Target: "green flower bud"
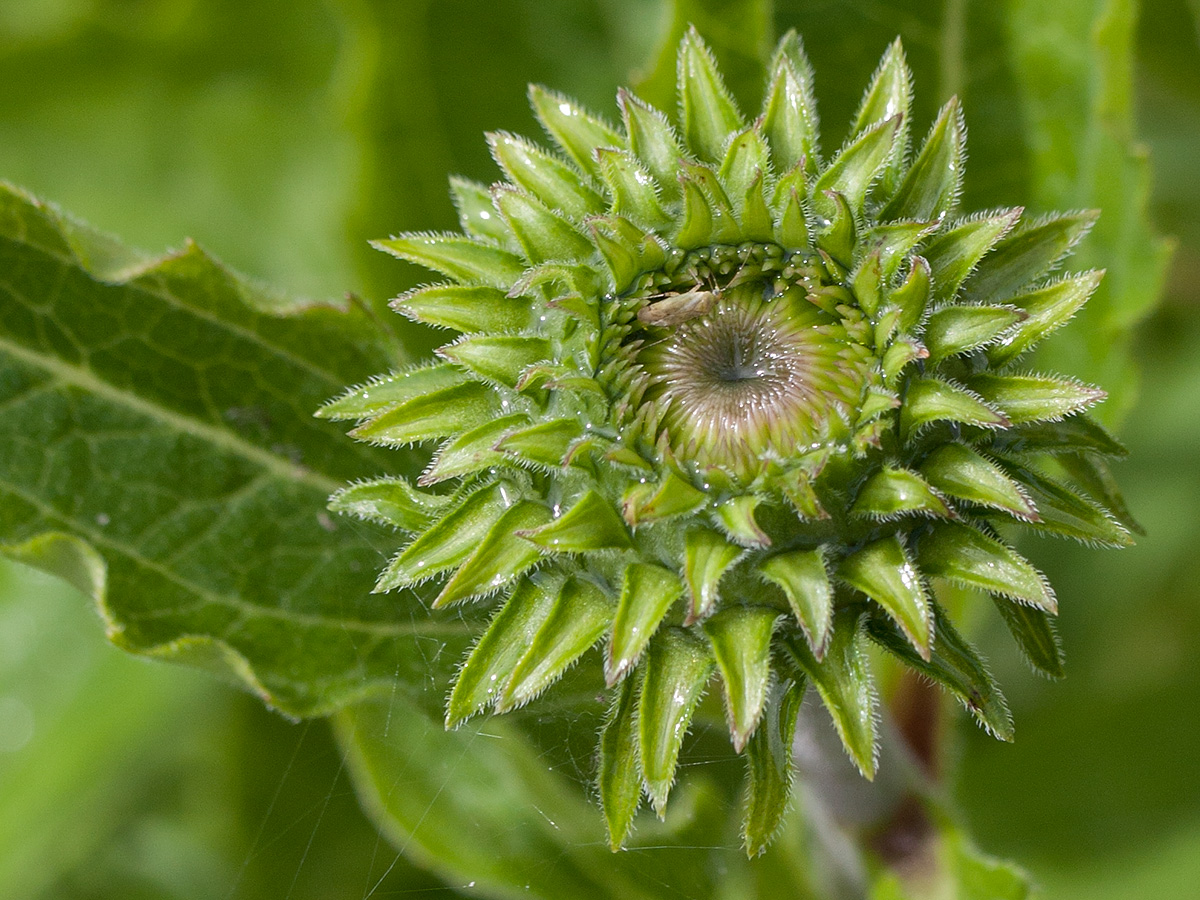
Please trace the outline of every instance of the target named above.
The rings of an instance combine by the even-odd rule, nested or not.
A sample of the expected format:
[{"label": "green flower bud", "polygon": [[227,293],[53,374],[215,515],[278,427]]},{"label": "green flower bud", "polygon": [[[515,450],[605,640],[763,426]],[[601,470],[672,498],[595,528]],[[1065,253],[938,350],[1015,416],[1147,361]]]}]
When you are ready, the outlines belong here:
[{"label": "green flower bud", "polygon": [[674,780],[680,745],[710,679],[720,681],[733,747],[748,757],[747,850],[761,851],[779,824],[790,786],[790,740],[799,701],[810,682],[827,705],[852,760],[871,778],[876,761],[876,698],[866,654],[868,640],[945,687],[993,734],[1011,738],[1010,713],[979,656],[956,631],[930,592],[933,578],[991,594],[1032,665],[1052,676],[1061,675],[1053,592],[1042,575],[1003,539],[1010,525],[1116,547],[1129,543],[1130,523],[1105,465],[1123,449],[1084,412],[1104,396],[1091,386],[1022,369],[1022,356],[1075,313],[1096,287],[1101,273],[1047,276],[1095,219],[1087,212],[1023,221],[1021,209],[957,216],[966,140],[957,99],[949,101],[916,151],[909,152],[910,77],[899,42],[889,49],[868,88],[844,146],[828,158],[820,154],[809,66],[796,35],[785,36],[775,53],[762,112],[750,122],[733,102],[706,47],[693,30],[679,46],[679,123],[623,91],[618,97],[624,127],[615,128],[561,96],[533,87],[531,104],[558,152],[503,133],[488,138],[506,180],[490,187],[454,180],[463,234],[406,234],[377,242],[380,248],[446,276],[394,302],[409,318],[462,332],[426,367],[381,377],[329,403],[320,415],[358,421],[354,436],[387,447],[437,441],[438,450],[416,485],[395,477],[349,487],[335,497],[332,508],[389,523],[412,536],[379,577],[379,591],[437,582],[435,607],[484,602],[498,609],[458,673],[446,714],[451,727],[486,709],[504,712],[534,699],[598,642],[613,703],[600,742],[599,789],[614,848],[622,844],[644,792],[661,815]]}]

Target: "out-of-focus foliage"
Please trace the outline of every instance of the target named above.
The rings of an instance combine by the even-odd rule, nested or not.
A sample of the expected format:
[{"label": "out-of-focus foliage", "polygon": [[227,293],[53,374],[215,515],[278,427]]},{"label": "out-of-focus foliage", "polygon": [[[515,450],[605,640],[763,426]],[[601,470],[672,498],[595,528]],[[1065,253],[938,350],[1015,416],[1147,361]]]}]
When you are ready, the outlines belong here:
[{"label": "out-of-focus foliage", "polygon": [[[1100,328],[1144,314],[1160,254],[1138,193],[1147,177],[1132,136],[1147,143],[1154,175],[1150,211],[1158,230],[1180,239],[1164,306],[1135,335],[1132,350],[1142,377],[1136,409],[1127,360],[1070,341],[1084,322],[1055,339],[1060,351],[1096,367],[1088,374],[1116,393],[1132,458],[1119,471],[1130,503],[1149,532],[1136,548],[1104,556],[1055,545],[1028,545],[1063,595],[1069,678],[1053,685],[1026,674],[997,620],[981,615],[977,630],[1018,718],[1016,746],[997,746],[964,728],[959,789],[980,846],[1024,861],[1054,898],[1194,897],[1200,887],[1200,668],[1200,570],[1194,550],[1200,527],[1200,225],[1200,4],[1193,0],[920,3],[915,0],[777,0],[776,25],[799,27],[818,72],[822,113],[833,128],[844,124],[882,47],[901,33],[919,84],[918,133],[950,93],[962,93],[970,135],[966,209],[1030,200],[1032,209],[1102,205],[1106,218],[1081,250],[1110,271]],[[646,65],[690,7],[720,23],[721,5],[647,0],[408,0],[23,0],[0,5],[0,173],[143,247],[159,247],[190,234],[230,263],[296,293],[334,296],[353,289],[377,305],[418,277],[366,249],[365,239],[401,230],[452,226],[446,174],[493,178],[480,132],[505,128],[536,136],[523,98],[526,81],[546,82],[611,115],[613,89]],[[44,579],[5,568],[0,607],[0,886],[13,898],[439,897],[470,892],[465,879],[444,885],[410,869],[358,814],[341,763],[321,724],[290,726],[247,699],[192,674],[128,660],[106,646],[83,601]],[[418,353],[431,342],[409,330],[405,342]],[[742,34],[754,35],[761,20],[741,15]]]}]

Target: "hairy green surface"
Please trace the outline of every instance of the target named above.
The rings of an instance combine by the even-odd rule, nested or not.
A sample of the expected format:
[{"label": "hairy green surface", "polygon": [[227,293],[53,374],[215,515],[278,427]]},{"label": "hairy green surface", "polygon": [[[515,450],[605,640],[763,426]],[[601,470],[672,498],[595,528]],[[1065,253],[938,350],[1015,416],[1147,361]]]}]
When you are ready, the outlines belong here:
[{"label": "hairy green surface", "polygon": [[[819,85],[822,109],[833,128],[845,123],[881,49],[900,32],[921,88],[916,118],[924,122],[954,90],[963,95],[972,149],[965,204],[974,208],[1035,196],[1039,208],[1104,205],[1105,215],[1079,252],[1111,273],[1090,306],[1100,308],[1122,262],[1157,259],[1145,210],[1135,192],[1098,200],[1070,159],[1098,143],[1118,148],[1097,171],[1134,172],[1132,104],[1113,104],[1101,121],[1092,71],[1119,95],[1134,79],[1120,59],[1142,6],[1137,123],[1153,144],[1158,219],[1183,238],[1173,304],[1138,345],[1157,373],[1129,430],[1133,457],[1121,474],[1151,539],[1103,564],[1077,553],[1037,548],[1035,557],[1066,596],[1084,598],[1063,620],[1072,677],[1061,685],[1027,679],[999,618],[982,622],[983,640],[1023,726],[1015,749],[968,739],[964,796],[983,845],[1031,861],[1050,895],[1191,897],[1199,800],[1187,740],[1154,740],[1161,733],[1184,736],[1197,691],[1187,652],[1195,627],[1194,509],[1183,501],[1194,478],[1194,358],[1196,234],[1194,178],[1196,3],[1097,4],[1049,3],[1032,10],[993,4],[779,2],[775,21],[825,38],[808,44],[819,71],[840,68],[847,78]],[[158,245],[190,230],[242,266],[300,288],[355,285],[345,260],[359,258],[378,299],[402,285],[403,277],[362,242],[390,228],[448,226],[454,215],[442,189],[447,170],[488,178],[493,168],[476,136],[487,127],[530,128],[520,89],[528,79],[551,84],[599,108],[680,4],[634,3],[488,5],[349,3],[328,6],[343,31],[337,57],[367,49],[371,66],[330,68],[329,33],[304,36],[319,20],[295,4],[296,40],[280,41],[274,54],[237,57],[239,43],[222,38],[228,17],[204,18],[216,4],[155,4],[156,16],[128,16],[129,5],[33,0],[0,9],[7,91],[0,113],[7,131],[2,170],[141,243]],[[6,858],[32,860],[39,884],[19,897],[195,896],[208,884],[212,897],[320,896],[318,871],[345,875],[325,896],[363,894],[387,865],[369,871],[363,855],[337,851],[332,828],[308,826],[337,767],[333,760],[294,775],[319,787],[294,813],[269,820],[249,878],[234,879],[259,818],[226,816],[208,828],[159,804],[154,765],[129,767],[123,741],[170,747],[201,718],[154,733],[147,710],[122,721],[88,674],[96,664],[64,640],[39,643],[37,668],[13,669],[16,627],[0,634],[0,666],[13,675],[3,693],[16,697],[51,670],[79,680],[80,704],[95,715],[66,715],[40,746],[58,748],[20,781],[34,821],[2,794],[0,816],[28,827],[7,831]],[[407,813],[371,803],[386,832],[403,848],[454,795],[453,766],[405,768],[411,781],[446,786],[431,802]],[[233,729],[210,740],[269,748],[271,761],[255,774],[268,796],[291,754],[290,731]],[[120,695],[175,706],[161,670],[137,665],[114,683]],[[170,772],[251,777],[244,757],[218,753],[159,762]],[[215,839],[234,849],[229,869],[196,869],[155,828],[172,828],[205,861]],[[68,778],[56,794],[38,772],[79,772],[85,761],[92,776],[94,818],[71,815],[85,799]],[[1027,98],[1050,86],[1077,98],[1060,130],[1054,112],[1026,116]],[[66,828],[89,821],[90,857],[64,853]],[[458,889],[390,881],[378,890],[439,898]],[[93,48],[110,47],[120,17],[122,36],[153,35],[121,45],[122,73]],[[1095,373],[1113,395],[1112,413],[1129,405],[1131,380]],[[169,65],[185,66],[187,84],[180,90],[147,89]],[[368,798],[395,785],[395,772],[381,766],[359,788]],[[1058,66],[1038,30],[1042,18],[1064,23],[1052,46],[1072,65]],[[423,857],[466,895],[473,873]],[[89,555],[67,554],[65,569],[90,588]],[[315,85],[319,101],[281,125],[297,94]],[[344,373],[350,379],[392,364],[385,350]],[[91,728],[105,728],[109,749],[83,757]],[[352,97],[352,131],[332,147],[325,139],[345,127],[342,97]],[[246,642],[254,663],[281,659],[278,647]],[[362,201],[343,193],[348,170],[358,171]],[[668,840],[713,847],[713,836],[680,833]],[[320,512],[321,491],[291,494],[314,505],[295,521]],[[194,372],[174,368],[183,395],[193,392]],[[86,523],[80,515],[59,510],[54,528]],[[110,608],[134,609],[143,604],[118,597],[110,580]],[[1092,15],[1107,14],[1111,29],[1093,38]],[[39,599],[27,590],[12,601],[15,614]],[[740,856],[733,830],[722,841],[729,860]],[[254,81],[274,66],[291,73],[287,79]],[[425,698],[431,714],[445,696],[443,684]],[[1080,330],[1072,328],[1046,346],[1067,347]],[[1036,147],[1046,193],[1032,182]],[[255,165],[247,166],[245,148],[261,138]],[[570,768],[570,791],[589,776]],[[284,144],[296,164],[277,164]],[[1048,826],[1063,840],[1039,841]],[[205,776],[205,803],[217,802]],[[709,33],[720,59],[722,37]]]}]

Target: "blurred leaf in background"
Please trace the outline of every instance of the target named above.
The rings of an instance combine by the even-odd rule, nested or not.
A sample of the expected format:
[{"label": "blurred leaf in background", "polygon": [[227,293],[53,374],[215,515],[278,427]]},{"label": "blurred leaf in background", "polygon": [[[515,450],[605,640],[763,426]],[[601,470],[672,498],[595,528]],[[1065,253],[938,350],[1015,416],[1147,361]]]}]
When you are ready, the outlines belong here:
[{"label": "blurred leaf in background", "polygon": [[[366,248],[366,239],[403,230],[455,227],[445,177],[495,178],[481,133],[506,128],[538,138],[525,102],[526,82],[544,82],[612,118],[615,86],[635,79],[650,96],[670,81],[674,35],[689,18],[701,24],[725,66],[745,72],[782,29],[797,26],[814,61],[823,121],[836,130],[847,120],[882,49],[900,33],[917,78],[916,134],[951,93],[962,95],[970,137],[966,209],[1026,201],[1032,211],[1100,205],[1105,211],[1080,263],[1108,268],[1106,287],[1076,324],[1052,341],[1059,365],[1099,381],[1115,395],[1105,414],[1120,421],[1133,454],[1118,474],[1148,537],[1117,555],[1040,543],[1029,548],[1059,588],[1069,665],[1067,681],[1050,685],[1027,674],[997,620],[981,616],[977,633],[1017,713],[1018,741],[1010,748],[963,729],[959,788],[980,846],[1027,863],[1052,897],[1192,899],[1200,888],[1200,555],[1200,240],[1200,5],[1194,0],[1012,0],[997,4],[959,0],[782,0],[770,4],[651,0],[292,0],[24,0],[0,5],[0,173],[137,245],[156,248],[191,235],[231,264],[297,294],[337,297],[350,289],[378,305],[424,276]],[[42,577],[5,567],[0,588],[0,883],[13,898],[442,897],[468,891],[465,880],[448,888],[397,857],[357,810],[341,760],[322,723],[292,725],[199,675],[125,658],[108,646],[81,598]],[[1166,271],[1162,231],[1180,240],[1164,304],[1134,336],[1109,347],[1113,334],[1148,315]],[[403,336],[413,355],[432,343],[411,328]],[[753,80],[734,75],[734,89],[753,100]]]}]

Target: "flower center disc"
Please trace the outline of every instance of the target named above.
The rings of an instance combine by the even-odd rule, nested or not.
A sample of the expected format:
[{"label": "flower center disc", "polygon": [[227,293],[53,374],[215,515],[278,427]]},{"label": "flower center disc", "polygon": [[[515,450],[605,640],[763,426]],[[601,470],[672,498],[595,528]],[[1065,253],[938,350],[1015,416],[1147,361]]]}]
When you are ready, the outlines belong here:
[{"label": "flower center disc", "polygon": [[721,466],[741,477],[751,477],[770,459],[784,459],[806,453],[842,436],[849,411],[861,392],[862,380],[857,367],[843,359],[846,344],[840,328],[805,300],[803,289],[796,287],[774,297],[761,284],[752,282],[718,292],[707,313],[676,325],[661,341],[651,342],[639,357],[652,378],[651,397],[664,408],[663,429],[676,456],[704,467]]}]

